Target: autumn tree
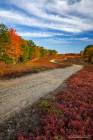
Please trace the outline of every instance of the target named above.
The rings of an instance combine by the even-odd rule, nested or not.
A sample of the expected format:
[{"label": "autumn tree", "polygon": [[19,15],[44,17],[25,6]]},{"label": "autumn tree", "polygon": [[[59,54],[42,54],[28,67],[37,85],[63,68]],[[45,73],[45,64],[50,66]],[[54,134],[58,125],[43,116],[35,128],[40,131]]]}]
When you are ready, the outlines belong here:
[{"label": "autumn tree", "polygon": [[40,47],[38,46],[35,47],[34,58],[38,59],[39,57],[40,59]]},{"label": "autumn tree", "polygon": [[17,63],[19,58],[20,58],[20,56],[22,53],[21,46],[20,48],[22,41],[21,37],[16,34],[16,30],[14,29],[9,29],[8,33],[9,35],[10,41],[10,45],[8,47],[7,51],[8,55],[12,57],[13,61],[13,64],[16,64]]},{"label": "autumn tree", "polygon": [[88,45],[84,50],[83,55],[84,59],[89,62],[93,63],[93,45]]}]

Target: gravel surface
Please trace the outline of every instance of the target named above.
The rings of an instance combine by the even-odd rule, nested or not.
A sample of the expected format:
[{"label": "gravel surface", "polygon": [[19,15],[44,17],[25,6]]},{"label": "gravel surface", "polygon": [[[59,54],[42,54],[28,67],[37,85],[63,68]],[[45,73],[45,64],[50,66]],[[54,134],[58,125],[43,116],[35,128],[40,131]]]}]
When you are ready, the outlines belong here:
[{"label": "gravel surface", "polygon": [[0,81],[0,123],[7,119],[12,115],[14,115],[14,113],[18,112],[22,109],[28,107],[26,106],[31,105],[39,99],[41,98],[39,97],[43,97],[49,93],[54,93],[51,91],[53,91],[59,87],[64,81],[65,80],[73,74],[82,69],[83,66],[78,65],[75,65],[65,68],[56,69],[43,72],[36,74],[26,76],[19,78],[8,80],[6,80]]}]

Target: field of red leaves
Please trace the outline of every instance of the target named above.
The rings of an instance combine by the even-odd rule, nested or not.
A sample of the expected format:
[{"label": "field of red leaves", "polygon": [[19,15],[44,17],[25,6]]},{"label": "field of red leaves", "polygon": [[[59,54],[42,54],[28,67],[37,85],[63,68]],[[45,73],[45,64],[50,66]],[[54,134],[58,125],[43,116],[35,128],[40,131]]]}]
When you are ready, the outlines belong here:
[{"label": "field of red leaves", "polygon": [[64,140],[62,139],[70,140],[74,138],[75,139],[92,139],[93,137],[93,66],[90,66],[85,68],[82,71],[75,75],[71,77],[68,81],[68,86],[64,91],[64,93],[58,93],[55,98],[55,101],[45,100],[41,101],[41,102],[39,105],[41,117],[41,124],[42,126],[40,130],[37,127],[35,133],[36,134],[30,133],[27,139],[23,137],[22,133],[18,136],[18,140],[42,140]]},{"label": "field of red leaves", "polygon": [[[16,137],[14,140],[63,140],[82,140],[84,139],[89,140],[93,140],[93,66],[86,66],[85,68],[76,74],[71,77],[67,82],[67,86],[64,90],[64,91],[57,93],[54,98],[47,99],[43,99],[35,106],[39,109],[33,109],[33,115],[30,112],[29,119],[22,122],[22,118],[20,123],[19,124],[19,129],[16,128],[14,132]],[[32,124],[31,120],[34,115],[34,121]],[[15,122],[15,127],[17,124],[17,122]],[[17,130],[17,135],[16,133]]]}]

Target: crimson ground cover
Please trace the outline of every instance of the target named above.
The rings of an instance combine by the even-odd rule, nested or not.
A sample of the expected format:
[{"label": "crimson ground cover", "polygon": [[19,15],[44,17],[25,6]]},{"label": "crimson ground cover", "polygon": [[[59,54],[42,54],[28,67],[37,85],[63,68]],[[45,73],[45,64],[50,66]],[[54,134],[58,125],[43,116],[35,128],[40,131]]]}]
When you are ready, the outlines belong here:
[{"label": "crimson ground cover", "polygon": [[[93,66],[88,66],[78,73],[74,75],[68,80],[67,85],[63,92],[58,93],[55,97],[55,100],[44,100],[39,103],[39,107],[40,121],[41,129],[37,127],[35,132],[34,133],[28,133],[31,135],[26,139],[39,140],[61,140],[84,139],[88,139],[92,140],[93,138]],[[24,136],[20,134],[18,137],[19,140],[21,140],[23,137]]]},{"label": "crimson ground cover", "polygon": [[9,134],[9,138],[13,139],[14,140],[74,140],[79,140],[83,139],[92,140],[93,138],[93,65],[88,65],[90,66],[87,66],[82,70],[68,79],[66,88],[61,92],[58,92],[53,98],[45,99],[40,100],[32,110],[28,109],[27,113],[25,115],[23,114],[20,115],[20,119],[16,118],[17,119],[13,118],[12,121],[12,128],[11,126],[11,122],[10,120],[10,125],[7,126],[11,128],[11,133],[6,133]]}]

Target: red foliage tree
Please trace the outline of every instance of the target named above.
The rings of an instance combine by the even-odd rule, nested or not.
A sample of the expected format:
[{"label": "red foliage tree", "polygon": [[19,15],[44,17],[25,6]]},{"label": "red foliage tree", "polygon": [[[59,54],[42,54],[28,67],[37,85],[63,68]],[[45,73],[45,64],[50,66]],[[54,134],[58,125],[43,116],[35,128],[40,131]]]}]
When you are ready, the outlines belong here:
[{"label": "red foliage tree", "polygon": [[18,59],[22,53],[21,46],[20,48],[22,41],[21,37],[16,34],[16,30],[14,29],[9,29],[8,34],[9,32],[10,43],[10,47],[7,51],[8,55],[10,55],[12,57],[14,65],[16,62],[17,64]]}]

